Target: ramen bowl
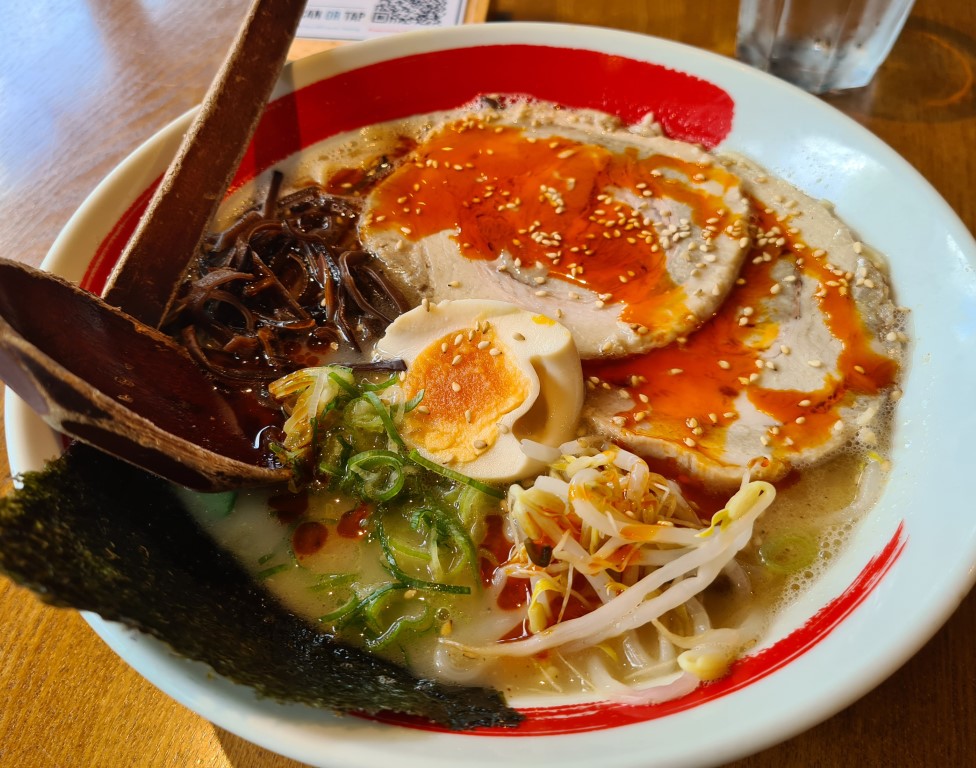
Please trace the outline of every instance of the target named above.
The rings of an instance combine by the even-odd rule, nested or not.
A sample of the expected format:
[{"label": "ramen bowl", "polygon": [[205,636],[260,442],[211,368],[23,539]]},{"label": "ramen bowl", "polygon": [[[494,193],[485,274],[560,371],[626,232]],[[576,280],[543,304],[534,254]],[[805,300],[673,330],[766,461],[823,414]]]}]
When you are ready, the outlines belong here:
[{"label": "ramen bowl", "polygon": [[[973,433],[976,418],[960,407],[976,377],[976,245],[962,223],[923,178],[878,139],[822,102],[782,82],[727,59],[681,45],[623,32],[561,25],[514,24],[466,27],[392,37],[341,48],[295,62],[285,70],[233,187],[329,136],[387,120],[461,106],[480,94],[520,94],[575,107],[603,110],[632,123],[651,113],[668,135],[751,157],[811,196],[831,201],[842,219],[888,258],[896,300],[910,310],[911,342],[890,454],[892,468],[880,500],[856,523],[845,546],[800,597],[774,616],[758,645],[733,665],[728,675],[669,702],[637,705],[559,698],[511,700],[526,717],[520,728],[455,733],[392,719],[340,718],[310,707],[259,700],[251,690],[219,678],[204,664],[175,657],[162,643],[89,614],[89,624],[124,660],[165,693],[217,725],[276,753],[316,766],[425,766],[523,764],[584,767],[611,759],[616,766],[706,765],[725,762],[781,741],[825,719],[870,690],[907,660],[945,621],[969,590],[976,572],[976,525],[969,518],[961,484],[944,480],[967,470],[965,437]],[[92,193],[58,238],[42,266],[99,292],[191,119],[188,114],[159,132],[125,161]],[[9,392],[5,412],[12,471],[36,469],[61,448],[60,439]]]}]

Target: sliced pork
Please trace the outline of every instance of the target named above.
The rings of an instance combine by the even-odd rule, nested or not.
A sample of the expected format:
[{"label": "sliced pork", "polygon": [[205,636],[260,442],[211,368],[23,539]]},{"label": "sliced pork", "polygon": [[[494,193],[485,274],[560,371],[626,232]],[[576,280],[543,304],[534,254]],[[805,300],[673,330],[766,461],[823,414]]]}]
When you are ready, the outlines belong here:
[{"label": "sliced pork", "polygon": [[753,478],[779,479],[792,468],[817,462],[854,439],[874,448],[879,422],[890,410],[888,403],[900,394],[895,385],[907,338],[902,330],[904,318],[892,300],[882,264],[825,205],[810,198],[742,158],[729,159],[729,169],[743,178],[745,190],[753,200],[752,231],[753,245],[733,292],[714,318],[686,341],[625,361],[589,365],[590,391],[584,417],[590,427],[649,457],[670,459],[711,487],[737,486],[747,469]]},{"label": "sliced pork", "polygon": [[701,149],[589,115],[536,104],[520,104],[447,120],[432,127],[396,170],[375,186],[367,199],[360,230],[364,245],[384,261],[387,274],[411,302],[477,297],[506,301],[560,320],[572,331],[582,357],[621,356],[660,347],[693,332],[718,309],[735,280],[748,245],[747,206],[738,178]]}]

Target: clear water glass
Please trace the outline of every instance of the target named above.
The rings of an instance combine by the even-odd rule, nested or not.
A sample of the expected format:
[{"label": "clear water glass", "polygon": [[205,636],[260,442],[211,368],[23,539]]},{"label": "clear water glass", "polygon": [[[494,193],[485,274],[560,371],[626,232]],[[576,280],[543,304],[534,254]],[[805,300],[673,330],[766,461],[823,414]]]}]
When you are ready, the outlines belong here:
[{"label": "clear water glass", "polygon": [[740,0],[736,56],[742,61],[777,76],[813,93],[862,87],[868,84],[893,47],[911,10],[914,0]]}]

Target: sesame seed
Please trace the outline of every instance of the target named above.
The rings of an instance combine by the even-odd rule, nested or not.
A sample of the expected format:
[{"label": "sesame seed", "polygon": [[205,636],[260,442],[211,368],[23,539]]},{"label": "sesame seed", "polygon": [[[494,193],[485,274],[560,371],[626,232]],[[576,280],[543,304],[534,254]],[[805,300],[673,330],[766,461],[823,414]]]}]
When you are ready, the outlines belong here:
[{"label": "sesame seed", "polygon": [[865,370],[863,366],[859,365],[855,365],[854,368],[855,371],[860,374],[864,374]]},{"label": "sesame seed", "polygon": [[802,399],[797,403],[798,407],[809,407],[812,403],[813,402],[809,399]]},{"label": "sesame seed", "polygon": [[482,450],[486,449],[488,444],[483,440],[477,439],[472,442],[473,447],[477,450]]},{"label": "sesame seed", "polygon": [[462,333],[458,333],[455,337],[453,342],[454,346],[457,346],[461,344],[464,338],[463,334]]},{"label": "sesame seed", "polygon": [[461,388],[460,384],[456,382],[452,382],[451,385],[451,389],[455,392],[460,392]]},{"label": "sesame seed", "polygon": [[489,347],[491,343],[487,340],[483,340],[476,345],[479,350],[483,350]]},{"label": "sesame seed", "polygon": [[464,411],[464,417],[467,423],[471,423],[472,419],[472,412],[469,408]]},{"label": "sesame seed", "polygon": [[416,408],[417,411],[422,414],[426,415],[430,413],[430,411],[429,407],[421,405]]},{"label": "sesame seed", "polygon": [[731,368],[731,364],[728,361],[724,360],[719,360],[718,362],[718,366],[724,370],[728,370]]},{"label": "sesame seed", "polygon": [[796,418],[795,423],[802,425],[806,422],[806,417],[802,416]]},{"label": "sesame seed", "polygon": [[425,311],[429,312],[430,310],[430,302],[428,298],[424,297],[421,302],[421,305]]},{"label": "sesame seed", "polygon": [[489,354],[494,357],[502,354],[501,350],[497,348],[493,348],[489,350]]},{"label": "sesame seed", "polygon": [[459,354],[454,356],[452,360],[451,365],[454,366],[458,365],[462,360],[462,356]]},{"label": "sesame seed", "polygon": [[819,360],[808,360],[807,363],[810,366],[815,368],[819,368],[823,366],[823,362]]},{"label": "sesame seed", "polygon": [[697,443],[694,439],[690,437],[683,438],[683,443],[687,446],[691,448],[696,447]]},{"label": "sesame seed", "polygon": [[517,341],[523,341],[525,340],[525,336],[520,332],[514,332],[513,335],[513,339]]},{"label": "sesame seed", "polygon": [[855,241],[852,246],[855,253],[857,254],[861,254],[863,250],[863,246],[861,242]]},{"label": "sesame seed", "polygon": [[683,373],[683,369],[679,368],[672,368],[667,372],[671,375],[677,375]]},{"label": "sesame seed", "polygon": [[612,419],[613,423],[619,426],[624,426],[626,423],[626,418],[621,416],[613,416]]},{"label": "sesame seed", "polygon": [[456,281],[450,281],[447,283],[448,287],[455,288],[461,287],[460,286],[460,282],[455,280]]}]

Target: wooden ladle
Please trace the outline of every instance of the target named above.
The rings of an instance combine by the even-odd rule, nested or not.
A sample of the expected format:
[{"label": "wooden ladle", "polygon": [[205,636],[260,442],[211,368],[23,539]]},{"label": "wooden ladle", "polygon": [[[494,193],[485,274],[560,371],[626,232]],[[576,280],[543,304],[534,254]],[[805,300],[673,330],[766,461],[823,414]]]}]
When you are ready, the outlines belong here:
[{"label": "wooden ladle", "polygon": [[13,261],[0,258],[0,378],[52,427],[59,431],[186,487],[209,491],[282,482],[290,476],[286,470],[269,466],[261,449],[255,445],[256,434],[275,415],[248,401],[237,402],[218,390],[211,379],[183,348],[159,331],[141,323],[65,280]]},{"label": "wooden ladle", "polygon": [[8,260],[0,260],[0,378],[55,429],[186,487],[211,491],[279,482],[290,476],[286,469],[269,466],[253,440],[269,416],[252,399],[236,401],[221,393],[185,351],[156,328],[238,166],[282,68],[304,9],[305,0],[254,0],[233,45],[112,277],[104,301],[51,275]]}]

